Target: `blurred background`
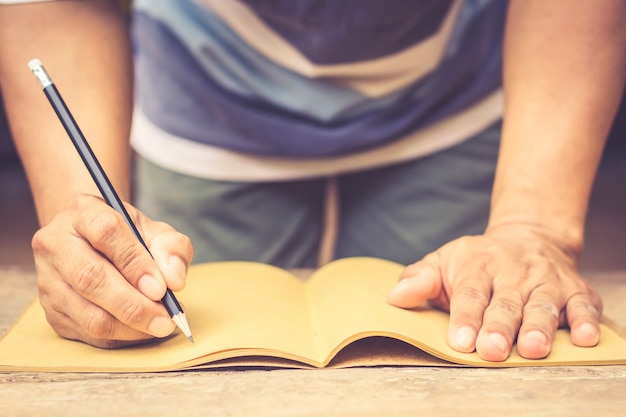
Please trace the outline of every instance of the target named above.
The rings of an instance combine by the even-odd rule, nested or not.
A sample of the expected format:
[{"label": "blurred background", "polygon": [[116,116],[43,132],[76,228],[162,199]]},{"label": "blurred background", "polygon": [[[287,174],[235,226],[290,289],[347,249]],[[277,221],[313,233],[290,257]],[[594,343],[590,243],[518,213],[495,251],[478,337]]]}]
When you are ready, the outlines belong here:
[{"label": "blurred background", "polygon": [[[626,100],[623,100],[622,105],[614,124],[594,186],[587,223],[587,242],[580,264],[582,271],[607,271],[626,270],[626,249],[623,249],[623,241],[626,236]],[[29,240],[38,227],[34,208],[26,179],[8,132],[7,122],[0,104],[0,267],[34,268]]]}]

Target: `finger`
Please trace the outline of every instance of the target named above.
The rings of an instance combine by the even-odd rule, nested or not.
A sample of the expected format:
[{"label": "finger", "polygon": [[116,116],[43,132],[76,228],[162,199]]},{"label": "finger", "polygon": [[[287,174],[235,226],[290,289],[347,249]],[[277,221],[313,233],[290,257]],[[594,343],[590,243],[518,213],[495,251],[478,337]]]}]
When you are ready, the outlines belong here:
[{"label": "finger", "polygon": [[[158,337],[168,336],[174,329],[175,325],[161,304],[149,299],[135,289],[109,261],[96,252],[84,247],[72,253],[80,253],[82,256],[74,256],[69,258],[66,263],[59,265],[58,274],[68,278],[68,284],[82,297],[90,301],[109,313],[123,324],[136,330]],[[94,322],[94,327],[107,326],[106,317],[72,317],[77,321],[84,323]],[[96,332],[100,330],[92,330]]]},{"label": "finger", "polygon": [[578,293],[571,297],[566,304],[566,314],[568,323],[570,327],[570,336],[573,343],[578,346],[585,347],[591,347],[598,344],[600,337],[600,326],[599,326],[602,308],[602,304],[599,298],[595,294],[585,293]]},{"label": "finger", "polygon": [[[135,335],[125,335],[120,332],[115,332],[110,335],[107,334],[105,338],[94,337],[94,335],[84,333],[78,323],[73,320],[63,312],[53,309],[46,308],[46,318],[58,335],[67,339],[81,341],[100,348],[108,349],[112,349],[140,344],[147,343],[153,340],[153,336],[147,335],[143,333],[138,333]],[[124,339],[115,339],[115,334],[120,334]]]},{"label": "finger", "polygon": [[448,333],[448,343],[454,349],[461,352],[473,352],[476,347],[476,339],[478,332],[482,325],[484,312],[489,304],[491,294],[490,279],[485,270],[479,266],[469,266],[463,270],[463,275],[449,278],[455,283],[450,300],[450,321]]},{"label": "finger", "polygon": [[391,290],[388,295],[388,302],[392,305],[402,308],[413,308],[422,304],[426,301],[438,298],[442,292],[442,280],[438,266],[434,260],[434,256],[429,255],[422,260],[406,267],[401,274],[398,283]]},{"label": "finger", "polygon": [[72,217],[73,226],[77,233],[88,241],[90,245],[110,261],[126,280],[146,296],[153,300],[159,300],[164,296],[166,289],[166,283],[160,271],[150,254],[134,235],[122,216],[107,205],[101,199],[91,196],[82,196],[73,200],[72,207],[78,214]]},{"label": "finger", "polygon": [[501,288],[495,291],[489,304],[484,313],[483,323],[476,340],[476,350],[478,354],[482,359],[490,361],[505,361],[509,356],[522,320],[524,301],[521,294],[517,288]]},{"label": "finger", "polygon": [[185,235],[178,232],[166,223],[149,221],[148,226],[144,220],[144,225],[150,232],[147,236],[147,243],[158,267],[165,279],[167,287],[175,291],[179,291],[184,288],[187,271],[193,257],[193,246],[190,239]]},{"label": "finger", "polygon": [[141,340],[152,339],[152,336],[124,325],[109,314],[73,291],[69,285],[60,280],[45,280],[45,284],[39,284],[40,294],[40,302],[45,312],[49,323],[60,336],[70,339],[84,341],[96,346],[109,348],[119,346],[121,342],[131,342]]},{"label": "finger", "polygon": [[545,358],[550,352],[555,333],[558,327],[561,307],[560,303],[554,298],[554,294],[558,294],[558,288],[542,287],[532,292],[523,310],[523,321],[519,333],[517,343],[517,349],[520,356],[530,359],[538,359]]}]

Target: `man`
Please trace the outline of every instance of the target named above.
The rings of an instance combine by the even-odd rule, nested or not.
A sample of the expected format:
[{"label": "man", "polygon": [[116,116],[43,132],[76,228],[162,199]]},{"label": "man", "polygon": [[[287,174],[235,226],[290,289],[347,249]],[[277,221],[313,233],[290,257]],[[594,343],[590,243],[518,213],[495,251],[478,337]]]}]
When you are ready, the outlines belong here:
[{"label": "man", "polygon": [[[193,238],[197,260],[248,258],[290,266],[311,266],[320,242],[321,200],[324,194],[340,200],[340,218],[332,256],[375,255],[410,264],[389,296],[390,304],[410,308],[426,300],[450,311],[449,344],[455,349],[493,361],[506,360],[515,340],[521,356],[538,359],[548,355],[557,326],[570,325],[573,344],[593,347],[599,340],[600,299],[576,271],[576,260],[583,246],[586,205],[599,157],[623,88],[626,62],[626,1],[587,2],[516,0],[507,5],[503,1],[361,2],[358,9],[346,2],[203,1],[139,1],[135,18],[137,105],[132,137],[138,154],[137,203],[147,214],[128,206],[155,258],[154,263],[115,214],[103,203],[68,141],[24,64],[39,57],[50,71],[123,199],[130,201],[131,50],[124,19],[112,1],[87,1],[8,5],[0,7],[0,82],[14,138],[30,180],[42,228],[33,239],[40,297],[50,323],[60,335],[108,348],[169,334],[175,328],[158,301],[167,287],[180,291],[194,249],[179,229]],[[504,115],[497,104],[500,72],[499,45],[504,32]],[[497,119],[504,117],[500,145]],[[488,216],[490,182],[496,170]],[[325,192],[325,177],[334,178]]]}]

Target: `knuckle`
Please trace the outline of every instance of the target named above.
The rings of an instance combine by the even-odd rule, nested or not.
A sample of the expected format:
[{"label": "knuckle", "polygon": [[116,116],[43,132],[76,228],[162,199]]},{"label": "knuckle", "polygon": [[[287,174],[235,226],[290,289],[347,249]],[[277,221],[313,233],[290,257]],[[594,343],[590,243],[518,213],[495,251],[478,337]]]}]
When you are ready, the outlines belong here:
[{"label": "knuckle", "polygon": [[603,309],[603,303],[601,298],[597,292],[584,280],[582,287],[567,298],[566,307],[568,316],[572,316],[598,318],[601,316]]},{"label": "knuckle", "polygon": [[554,303],[548,302],[535,302],[529,303],[524,307],[524,316],[528,316],[530,315],[544,317],[549,317],[553,320],[558,320],[560,313],[560,311]]},{"label": "knuckle", "polygon": [[568,310],[569,314],[576,317],[591,317],[595,318],[600,316],[600,311],[597,307],[590,303],[578,302],[576,303],[570,303]]},{"label": "knuckle", "polygon": [[76,274],[75,285],[75,289],[80,293],[88,296],[100,293],[105,283],[105,269],[103,263],[98,262],[89,261],[80,266]]},{"label": "knuckle", "polygon": [[128,300],[123,301],[119,308],[119,312],[117,315],[118,319],[123,323],[132,326],[142,322],[146,314],[144,306],[137,300],[130,298],[126,299]]},{"label": "knuckle", "polygon": [[474,287],[466,287],[461,290],[456,294],[455,301],[461,305],[471,304],[478,305],[482,306],[484,308],[488,306],[489,302],[489,295],[482,291],[478,288]]},{"label": "knuckle", "polygon": [[99,309],[94,309],[90,313],[85,316],[85,320],[83,324],[84,334],[91,339],[111,339],[114,333],[115,325],[115,319],[110,314],[103,310]]},{"label": "knuckle", "polygon": [[145,249],[133,245],[114,253],[112,261],[120,271],[124,271],[124,275],[133,275],[142,270],[142,263],[144,258],[140,255],[146,254]]},{"label": "knuckle", "polygon": [[33,235],[31,242],[31,247],[35,255],[39,254],[43,254],[50,253],[53,246],[48,242],[51,242],[51,237],[46,228],[45,227],[36,231]]},{"label": "knuckle", "polygon": [[602,314],[604,309],[604,304],[602,300],[599,296],[600,295],[596,295],[596,297],[594,300],[594,307],[596,310],[597,315],[599,318]]},{"label": "knuckle", "polygon": [[191,240],[190,237],[184,234],[180,233],[178,233],[180,241],[180,247],[182,247],[186,254],[187,253],[193,253],[193,245]]},{"label": "knuckle", "polygon": [[48,280],[43,278],[41,274],[37,274],[37,278],[36,283],[37,290],[40,299],[47,299],[50,293]]},{"label": "knuckle", "polygon": [[487,308],[485,313],[497,312],[497,314],[504,314],[508,317],[517,319],[521,319],[522,315],[521,301],[512,298],[502,297],[498,297],[491,300],[491,302]]},{"label": "knuckle", "polygon": [[107,210],[108,211],[101,211],[90,220],[87,228],[95,241],[102,242],[111,240],[120,229],[122,220],[118,214]]}]

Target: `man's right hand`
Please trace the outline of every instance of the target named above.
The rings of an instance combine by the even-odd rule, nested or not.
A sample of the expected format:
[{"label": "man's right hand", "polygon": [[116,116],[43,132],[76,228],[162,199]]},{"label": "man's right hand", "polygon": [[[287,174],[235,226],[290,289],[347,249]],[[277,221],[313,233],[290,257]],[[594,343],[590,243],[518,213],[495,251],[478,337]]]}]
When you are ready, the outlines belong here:
[{"label": "man's right hand", "polygon": [[190,239],[163,222],[153,221],[129,204],[125,206],[154,258],[154,260],[132,233],[122,217],[99,197],[82,195],[73,199],[66,209],[35,234],[32,241],[40,300],[49,323],[60,336],[70,339],[79,340],[98,347],[113,348],[145,342],[155,337],[165,337],[174,331],[175,325],[160,302],[167,288],[177,292],[184,287],[187,269],[194,253]]}]

